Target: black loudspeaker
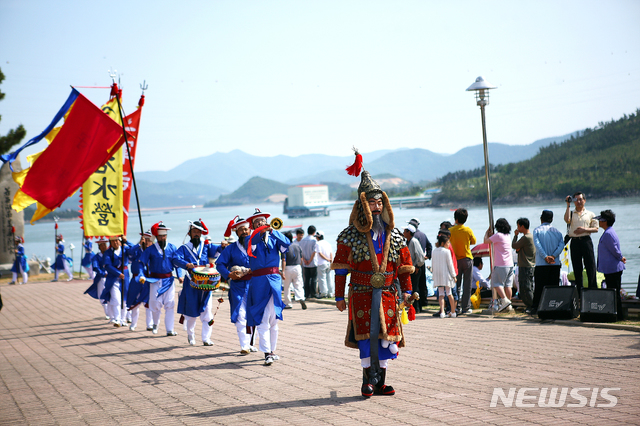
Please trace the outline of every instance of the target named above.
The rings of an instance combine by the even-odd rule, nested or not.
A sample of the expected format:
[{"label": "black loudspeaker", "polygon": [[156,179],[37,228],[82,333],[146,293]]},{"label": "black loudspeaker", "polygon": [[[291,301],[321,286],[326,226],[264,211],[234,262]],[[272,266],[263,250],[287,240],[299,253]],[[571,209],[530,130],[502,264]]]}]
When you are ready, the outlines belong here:
[{"label": "black loudspeaker", "polygon": [[578,303],[578,298],[577,289],[572,286],[546,286],[543,290],[537,313],[540,319],[572,319],[577,317],[579,312]]},{"label": "black loudspeaker", "polygon": [[617,322],[617,311],[621,308],[617,307],[616,289],[589,289],[585,288],[582,292],[582,303],[580,315],[580,320],[590,322]]}]

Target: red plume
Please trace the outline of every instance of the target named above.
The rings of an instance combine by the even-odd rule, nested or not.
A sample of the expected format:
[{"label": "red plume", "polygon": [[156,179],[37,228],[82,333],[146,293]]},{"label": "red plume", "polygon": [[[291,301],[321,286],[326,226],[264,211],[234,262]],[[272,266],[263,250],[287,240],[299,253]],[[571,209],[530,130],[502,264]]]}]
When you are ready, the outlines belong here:
[{"label": "red plume", "polygon": [[138,106],[140,107],[144,106],[145,101],[145,97],[143,93],[140,98]]},{"label": "red plume", "polygon": [[152,235],[156,237],[158,236],[157,231],[158,233],[158,228],[161,222],[155,223],[157,224],[152,225],[151,230]]},{"label": "red plume", "polygon": [[56,221],[55,225],[55,229],[58,229],[58,224]]},{"label": "red plume", "polygon": [[255,230],[252,234],[249,239],[247,251],[248,256],[251,257],[256,258],[256,256],[252,254],[251,244],[253,237],[261,232],[261,231],[270,227],[269,225],[263,225]]},{"label": "red plume", "polygon": [[203,231],[202,235],[208,235],[209,232],[208,229],[204,223],[201,218],[199,218],[200,224],[201,222],[203,229],[204,227],[204,233]]},{"label": "red plume", "polygon": [[240,218],[239,217],[237,214],[228,224],[227,228],[223,236],[227,238],[231,236],[231,232],[232,228],[235,223],[236,219]]},{"label": "red plume", "polygon": [[116,83],[113,83],[111,88],[110,97],[115,97],[118,93],[118,87]]},{"label": "red plume", "polygon": [[409,321],[414,321],[416,318],[416,312],[414,307],[413,306],[411,304],[408,310],[408,317]]},{"label": "red plume", "polygon": [[355,161],[352,165],[347,167],[346,170],[349,175],[355,176],[359,176],[363,166],[363,160],[361,155],[354,147],[355,157]]}]

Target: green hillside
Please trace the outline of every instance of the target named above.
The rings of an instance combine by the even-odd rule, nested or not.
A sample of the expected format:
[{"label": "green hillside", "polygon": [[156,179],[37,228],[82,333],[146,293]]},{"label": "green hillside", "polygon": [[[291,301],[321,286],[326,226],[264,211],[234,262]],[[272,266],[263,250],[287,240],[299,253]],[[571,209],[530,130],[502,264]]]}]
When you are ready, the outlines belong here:
[{"label": "green hillside", "polygon": [[[497,202],[511,202],[526,197],[552,196],[562,197],[579,190],[590,196],[600,197],[604,196],[637,194],[640,189],[640,108],[635,113],[607,123],[601,123],[594,129],[586,129],[577,137],[573,137],[562,143],[556,143],[540,148],[539,153],[529,160],[491,167],[491,182],[492,198]],[[438,199],[440,203],[453,202],[482,202],[486,200],[486,190],[484,172],[484,167],[473,170],[450,173],[437,180],[442,187],[442,192]]]},{"label": "green hillside", "polygon": [[276,194],[286,194],[290,185],[285,184],[256,176],[250,179],[234,192],[230,194],[222,195],[217,199],[206,203],[203,207],[213,207],[229,205],[239,205],[251,203],[262,202],[271,195]]}]

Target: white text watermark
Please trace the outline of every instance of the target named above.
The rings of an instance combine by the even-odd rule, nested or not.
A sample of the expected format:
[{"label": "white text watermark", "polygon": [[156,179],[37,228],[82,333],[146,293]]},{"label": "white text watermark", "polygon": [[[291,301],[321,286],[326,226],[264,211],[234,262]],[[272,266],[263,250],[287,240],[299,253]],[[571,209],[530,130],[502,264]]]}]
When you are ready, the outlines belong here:
[{"label": "white text watermark", "polygon": [[491,400],[490,407],[493,408],[497,407],[499,403],[505,407],[515,407],[519,408],[542,407],[556,408],[561,407],[583,407],[587,406],[601,408],[606,408],[615,407],[618,401],[617,397],[610,392],[618,391],[622,388],[568,388],[564,387],[540,388],[528,387],[518,388],[514,388],[505,389],[501,388],[494,388]]}]

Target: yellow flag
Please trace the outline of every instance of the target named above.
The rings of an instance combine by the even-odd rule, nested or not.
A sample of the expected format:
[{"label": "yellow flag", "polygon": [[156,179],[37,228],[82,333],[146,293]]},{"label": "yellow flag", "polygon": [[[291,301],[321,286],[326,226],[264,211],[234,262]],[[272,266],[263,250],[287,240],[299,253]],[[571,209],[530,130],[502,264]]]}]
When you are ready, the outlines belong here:
[{"label": "yellow flag", "polygon": [[[113,157],[108,160],[106,164],[98,169],[82,186],[83,225],[85,236],[107,236],[122,235],[126,232],[123,228],[123,178],[122,167],[123,159],[121,147]],[[121,125],[117,101],[115,97],[102,107],[103,111]]]}]

